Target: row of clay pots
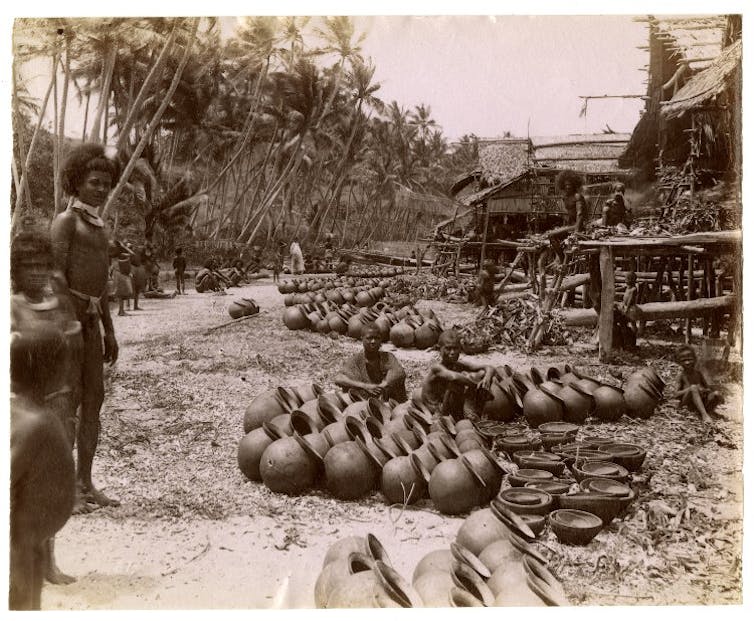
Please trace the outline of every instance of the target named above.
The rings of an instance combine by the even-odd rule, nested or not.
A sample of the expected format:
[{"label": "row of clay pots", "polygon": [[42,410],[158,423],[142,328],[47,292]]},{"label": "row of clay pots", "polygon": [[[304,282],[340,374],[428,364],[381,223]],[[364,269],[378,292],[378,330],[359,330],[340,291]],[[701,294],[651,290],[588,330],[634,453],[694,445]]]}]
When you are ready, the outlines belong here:
[{"label": "row of clay pots", "polygon": [[313,278],[301,280],[295,279],[281,282],[278,286],[278,291],[283,294],[301,293],[323,291],[331,290],[337,288],[342,288],[371,287],[379,286],[386,288],[390,283],[388,279],[372,278],[338,277],[331,278]]},{"label": "row of clay pots", "polygon": [[506,422],[521,414],[533,428],[542,424],[560,421],[582,425],[589,415],[603,421],[614,421],[625,415],[646,418],[652,413],[661,399],[664,383],[649,366],[630,375],[623,389],[603,383],[580,373],[566,364],[562,368],[552,367],[544,375],[534,367],[527,373],[516,372],[506,365],[498,368],[490,390],[492,397],[485,405],[484,416],[490,420]]},{"label": "row of clay pots", "polygon": [[383,287],[379,286],[364,286],[360,287],[342,287],[315,292],[297,293],[284,294],[284,306],[290,307],[296,304],[306,304],[330,302],[334,304],[339,305],[346,303],[353,304],[357,306],[371,306],[379,301],[384,295],[385,291]]},{"label": "row of clay pots", "polygon": [[347,273],[348,276],[365,278],[372,277],[387,278],[400,275],[404,273],[404,267],[394,267],[374,266],[358,265],[360,266],[351,265]]},{"label": "row of clay pots", "polygon": [[359,339],[364,325],[374,322],[379,329],[384,343],[389,341],[397,347],[426,349],[436,344],[442,331],[438,318],[431,309],[418,310],[411,306],[405,306],[398,309],[393,309],[383,302],[358,308],[349,302],[338,307],[325,302],[320,303],[296,305],[286,308],[283,314],[283,322],[290,330],[310,329],[324,334],[335,332]]}]

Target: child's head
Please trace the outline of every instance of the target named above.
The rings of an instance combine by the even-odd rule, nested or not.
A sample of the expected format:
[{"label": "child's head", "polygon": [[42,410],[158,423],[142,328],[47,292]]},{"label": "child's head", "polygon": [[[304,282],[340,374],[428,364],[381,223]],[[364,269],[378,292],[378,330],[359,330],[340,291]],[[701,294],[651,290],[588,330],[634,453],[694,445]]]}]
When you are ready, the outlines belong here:
[{"label": "child's head", "polygon": [[627,285],[632,286],[636,284],[637,278],[636,273],[632,270],[627,273],[626,277],[626,281]]},{"label": "child's head", "polygon": [[104,204],[110,191],[117,181],[119,174],[119,167],[116,162],[106,156],[103,146],[98,144],[83,144],[71,149],[62,167],[61,174],[63,189],[69,194],[77,197],[84,203],[94,207],[99,207]]},{"label": "child's head", "polygon": [[460,342],[460,338],[458,334],[455,330],[450,329],[442,332],[439,337],[438,344],[443,364],[444,363],[453,363],[457,361],[460,355],[461,346]]},{"label": "child's head", "polygon": [[682,366],[684,370],[691,370],[696,366],[697,358],[694,348],[689,345],[681,345],[676,352],[676,361]]},{"label": "child's head", "polygon": [[13,239],[11,243],[10,257],[11,277],[17,290],[33,297],[41,295],[49,280],[49,275],[52,268],[52,257],[51,244],[48,231],[36,226],[31,226],[19,232]]}]

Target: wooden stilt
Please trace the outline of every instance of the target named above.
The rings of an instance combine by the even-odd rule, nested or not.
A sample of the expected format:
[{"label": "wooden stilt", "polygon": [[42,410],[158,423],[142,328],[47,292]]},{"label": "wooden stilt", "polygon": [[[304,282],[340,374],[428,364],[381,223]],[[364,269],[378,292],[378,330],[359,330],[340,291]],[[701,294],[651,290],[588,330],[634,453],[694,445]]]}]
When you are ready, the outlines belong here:
[{"label": "wooden stilt", "polygon": [[613,249],[605,245],[600,251],[601,288],[601,303],[599,321],[599,360],[606,363],[610,362],[612,350],[613,330],[613,321],[615,294],[614,265]]},{"label": "wooden stilt", "polygon": [[[688,275],[687,282],[686,300],[691,301],[692,300],[694,284],[693,258],[693,254],[689,253],[687,260],[687,271]],[[691,317],[686,319],[685,336],[685,342],[690,345],[692,338],[692,325],[693,321]]]}]

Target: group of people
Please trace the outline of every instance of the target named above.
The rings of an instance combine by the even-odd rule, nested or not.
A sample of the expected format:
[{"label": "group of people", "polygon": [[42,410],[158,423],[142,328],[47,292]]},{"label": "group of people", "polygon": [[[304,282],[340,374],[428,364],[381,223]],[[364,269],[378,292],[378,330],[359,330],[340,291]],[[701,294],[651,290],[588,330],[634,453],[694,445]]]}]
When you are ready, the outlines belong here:
[{"label": "group of people", "polygon": [[[118,179],[120,170],[100,145],[83,144],[71,150],[61,170],[64,191],[74,198],[68,209],[56,216],[49,231],[25,222],[11,242],[11,275],[12,279],[10,361],[11,378],[10,609],[39,609],[43,579],[63,584],[74,580],[58,570],[54,557],[54,537],[71,515],[121,503],[98,489],[92,480],[92,467],[100,435],[100,414],[104,398],[104,365],[117,362],[119,350],[109,306],[108,273],[111,260],[118,257],[118,274],[127,275],[123,248],[110,242],[106,224],[97,213]],[[489,395],[496,368],[460,357],[461,345],[458,333],[447,329],[439,338],[439,359],[430,366],[419,387],[409,395],[438,415],[479,420]],[[382,333],[376,324],[367,324],[362,333],[362,350],[349,358],[332,382],[359,395],[405,402],[409,397],[405,386],[406,374],[396,356],[382,350]],[[721,399],[699,364],[692,348],[683,347],[677,358],[683,369],[676,395],[682,403],[698,412],[706,423]],[[173,263],[179,292],[183,293],[183,275],[186,265],[179,248]],[[483,289],[487,296],[494,274],[491,268]],[[128,257],[131,266],[141,267],[134,255]],[[211,276],[215,266],[205,266]]]}]

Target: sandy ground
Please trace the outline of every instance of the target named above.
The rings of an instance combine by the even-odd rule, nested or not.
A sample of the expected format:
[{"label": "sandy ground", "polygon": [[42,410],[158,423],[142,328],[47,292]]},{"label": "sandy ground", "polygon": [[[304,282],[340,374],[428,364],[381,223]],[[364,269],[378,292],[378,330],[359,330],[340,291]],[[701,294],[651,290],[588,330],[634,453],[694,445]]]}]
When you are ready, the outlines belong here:
[{"label": "sandy ground", "polygon": [[[43,609],[144,609],[313,607],[313,586],[328,546],[341,537],[372,532],[384,543],[398,571],[408,578],[422,555],[451,543],[462,520],[440,515],[426,502],[416,508],[387,507],[378,493],[360,502],[337,502],[320,489],[296,499],[274,494],[262,485],[246,481],[235,464],[244,408],[255,394],[270,387],[315,381],[324,387],[344,356],[360,346],[353,340],[285,330],[281,323],[282,297],[268,279],[221,295],[194,292],[168,300],[143,300],[144,310],[113,318],[122,354],[109,373],[101,442],[95,462],[95,481],[109,494],[122,500],[122,506],[73,517],[57,537],[59,567],[78,578],[73,585],[44,587]],[[655,476],[645,478],[643,499],[624,522],[615,522],[584,549],[561,546],[550,533],[542,545],[575,604],[740,603],[741,465],[741,424],[736,385],[729,385],[730,399],[719,424],[724,435],[706,436],[694,419],[680,418],[671,408],[644,422],[620,422],[601,431],[652,444],[644,470]],[[495,364],[545,368],[553,361],[569,361],[589,369],[596,359],[582,350],[543,351],[534,361],[517,352],[487,354]],[[259,316],[205,335],[204,330],[228,320],[226,307],[236,297],[253,297],[263,309]],[[410,387],[415,386],[434,353],[402,349],[398,354],[407,369]],[[680,512],[675,528],[656,523],[651,501],[659,499]],[[445,325],[469,318],[469,308],[432,302]],[[638,359],[599,372],[630,370]],[[664,377],[669,380],[673,367],[664,362]]]}]

